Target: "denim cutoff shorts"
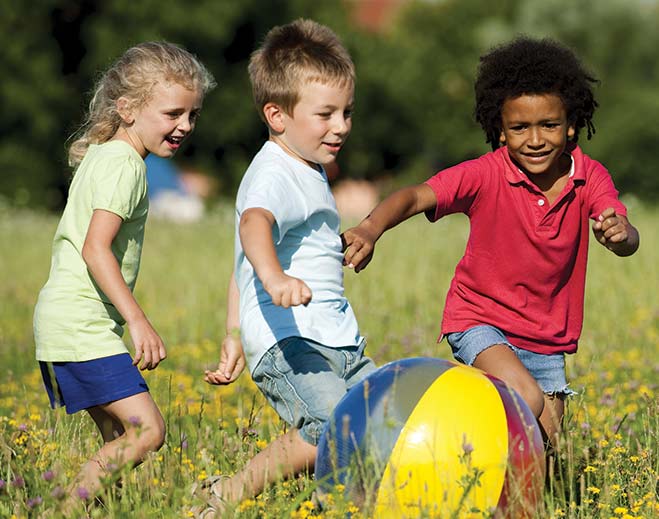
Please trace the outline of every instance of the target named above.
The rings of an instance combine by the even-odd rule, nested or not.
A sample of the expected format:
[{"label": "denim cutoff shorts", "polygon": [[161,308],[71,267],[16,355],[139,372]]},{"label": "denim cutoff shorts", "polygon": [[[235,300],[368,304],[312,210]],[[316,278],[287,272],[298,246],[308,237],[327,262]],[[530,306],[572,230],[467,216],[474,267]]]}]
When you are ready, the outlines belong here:
[{"label": "denim cutoff shorts", "polygon": [[327,347],[311,340],[300,337],[290,337],[280,341],[267,351],[252,372],[252,378],[270,404],[284,421],[299,430],[302,438],[311,445],[317,445],[325,423],[329,420],[335,407],[348,390],[376,369],[374,362],[363,354],[366,344],[364,340],[358,346],[340,347]]},{"label": "denim cutoff shorts", "polygon": [[504,344],[511,349],[534,378],[545,394],[570,396],[576,393],[568,387],[565,370],[565,357],[564,353],[550,354],[541,354],[519,348],[511,344],[503,333],[498,328],[488,325],[479,325],[465,331],[446,334],[446,338],[452,350],[455,359],[464,364],[472,365],[479,354],[490,347],[499,344]]}]

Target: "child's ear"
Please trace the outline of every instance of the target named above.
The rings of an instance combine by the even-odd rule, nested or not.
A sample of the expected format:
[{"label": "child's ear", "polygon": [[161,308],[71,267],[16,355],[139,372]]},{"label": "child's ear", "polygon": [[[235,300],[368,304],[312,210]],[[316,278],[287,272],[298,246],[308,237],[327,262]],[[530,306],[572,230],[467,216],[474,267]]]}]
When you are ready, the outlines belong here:
[{"label": "child's ear", "polygon": [[279,133],[283,133],[285,129],[285,121],[284,116],[286,115],[282,108],[278,104],[271,102],[267,102],[263,107],[263,111],[265,119],[268,125],[274,132]]},{"label": "child's ear", "polygon": [[117,112],[124,123],[130,125],[134,122],[134,117],[132,107],[130,102],[127,98],[122,96],[116,102],[116,106]]},{"label": "child's ear", "polygon": [[567,136],[570,140],[574,138],[576,132],[573,124],[570,124],[568,127],[567,132]]},{"label": "child's ear", "polygon": [[504,130],[501,130],[499,138],[499,141],[501,145],[505,145],[506,141],[505,135],[503,131]]}]

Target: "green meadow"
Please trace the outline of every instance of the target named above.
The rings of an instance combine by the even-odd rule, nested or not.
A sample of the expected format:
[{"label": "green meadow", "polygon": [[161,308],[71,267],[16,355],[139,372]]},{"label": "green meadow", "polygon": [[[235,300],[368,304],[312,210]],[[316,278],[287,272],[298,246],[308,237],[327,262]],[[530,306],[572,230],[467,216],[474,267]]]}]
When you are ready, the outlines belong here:
[{"label": "green meadow", "polygon": [[[203,371],[216,365],[224,329],[226,288],[233,255],[233,211],[228,205],[215,208],[200,222],[182,225],[153,219],[149,221],[136,297],[167,344],[169,359],[145,376],[168,424],[167,440],[163,448],[135,470],[109,476],[101,503],[91,504],[86,513],[91,517],[189,517],[200,500],[191,494],[192,485],[212,474],[231,474],[286,428],[256,390],[246,371],[232,387],[212,387],[203,382]],[[618,258],[593,241],[590,250],[584,326],[579,353],[568,358],[568,376],[578,395],[569,402],[562,439],[537,518],[658,518],[659,350],[659,210],[629,199],[630,217],[641,233],[641,249],[631,258]],[[50,411],[34,355],[31,315],[38,292],[48,275],[51,241],[57,222],[57,216],[0,207],[0,366],[0,517],[60,517],[61,493],[86,458],[100,446],[100,436],[84,412],[69,417],[63,410]],[[387,233],[379,243],[371,266],[358,275],[345,271],[346,290],[368,341],[368,353],[379,364],[406,357],[427,356],[450,358],[448,345],[437,341],[444,296],[467,239],[468,223],[465,217],[451,216],[431,226],[420,216]],[[255,518],[368,517],[370,512],[343,498],[339,488],[329,507],[319,511],[311,498],[315,485],[310,475],[275,485],[258,498],[239,503],[235,517]],[[488,517],[461,511],[455,517]],[[121,486],[112,482],[121,476]]]}]

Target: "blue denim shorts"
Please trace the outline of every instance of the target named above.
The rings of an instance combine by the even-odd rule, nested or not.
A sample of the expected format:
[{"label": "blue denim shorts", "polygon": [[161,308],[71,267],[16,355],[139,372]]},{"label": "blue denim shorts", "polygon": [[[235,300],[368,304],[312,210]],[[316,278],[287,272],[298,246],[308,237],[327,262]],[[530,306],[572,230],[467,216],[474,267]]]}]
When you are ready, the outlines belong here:
[{"label": "blue denim shorts", "polygon": [[479,325],[462,332],[449,333],[445,336],[452,349],[455,359],[464,364],[472,365],[479,354],[489,347],[499,344],[503,344],[509,347],[535,379],[542,390],[546,394],[570,396],[576,393],[568,388],[565,370],[565,357],[564,353],[552,354],[541,354],[519,348],[511,344],[503,333],[498,328],[487,325]]},{"label": "blue denim shorts", "polygon": [[132,364],[132,357],[127,353],[102,358],[79,362],[39,362],[42,377],[52,408],[65,406],[67,414],[72,414],[78,411],[122,399],[140,393],[150,391],[138,368]]},{"label": "blue denim shorts", "polygon": [[348,390],[376,369],[374,362],[364,355],[365,341],[356,346],[344,347],[328,347],[302,337],[290,337],[282,340],[268,350],[252,372],[252,378],[270,404],[284,421],[299,430],[302,438],[313,446],[317,444],[324,425],[329,419],[335,407]]}]

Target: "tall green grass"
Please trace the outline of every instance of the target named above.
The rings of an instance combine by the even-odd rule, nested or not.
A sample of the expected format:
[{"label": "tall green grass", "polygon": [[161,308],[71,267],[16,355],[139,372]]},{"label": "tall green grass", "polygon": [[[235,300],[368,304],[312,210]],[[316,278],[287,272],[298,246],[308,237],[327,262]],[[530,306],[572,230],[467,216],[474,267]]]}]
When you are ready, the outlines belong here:
[{"label": "tall green grass", "polygon": [[[198,501],[190,495],[191,484],[213,473],[231,473],[285,429],[245,374],[234,386],[213,388],[202,382],[203,369],[216,366],[224,326],[226,287],[233,261],[233,215],[231,207],[219,207],[198,223],[180,225],[150,219],[136,296],[168,346],[169,358],[156,370],[145,375],[168,423],[166,446],[138,469],[124,475],[122,486],[108,485],[103,504],[91,508],[91,517],[185,517]],[[545,494],[546,508],[538,517],[658,517],[657,476],[659,471],[658,436],[659,323],[657,209],[644,207],[630,200],[630,218],[641,232],[641,249],[632,258],[617,258],[593,241],[589,260],[584,329],[579,352],[568,359],[568,375],[578,395],[569,402],[563,441]],[[99,436],[84,412],[70,417],[61,410],[49,410],[34,357],[32,313],[36,297],[48,274],[51,242],[57,222],[55,216],[0,208],[0,362],[3,368],[0,389],[0,517],[38,517],[49,509],[58,517],[59,494],[84,460],[99,446]],[[428,356],[451,358],[447,344],[437,342],[444,298],[456,264],[464,250],[468,231],[467,219],[455,215],[430,226],[421,216],[387,233],[378,244],[372,264],[362,273],[345,272],[346,290],[368,342],[368,353],[379,364],[403,357]],[[357,510],[337,492],[333,506],[321,513],[310,500],[314,484],[312,478],[304,477],[276,485],[257,499],[239,504],[239,517],[344,517],[349,510],[357,518],[369,512]]]}]

